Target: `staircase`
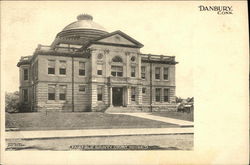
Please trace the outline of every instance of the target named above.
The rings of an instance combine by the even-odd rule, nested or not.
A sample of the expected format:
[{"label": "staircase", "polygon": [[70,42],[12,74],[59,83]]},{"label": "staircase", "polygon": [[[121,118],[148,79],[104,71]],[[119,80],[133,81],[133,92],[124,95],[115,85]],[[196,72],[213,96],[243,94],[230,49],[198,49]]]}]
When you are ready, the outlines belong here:
[{"label": "staircase", "polygon": [[105,112],[106,113],[130,113],[137,112],[135,113],[141,112],[142,112],[142,111],[141,107],[121,107],[123,106],[118,107],[114,106],[116,107],[108,107]]}]

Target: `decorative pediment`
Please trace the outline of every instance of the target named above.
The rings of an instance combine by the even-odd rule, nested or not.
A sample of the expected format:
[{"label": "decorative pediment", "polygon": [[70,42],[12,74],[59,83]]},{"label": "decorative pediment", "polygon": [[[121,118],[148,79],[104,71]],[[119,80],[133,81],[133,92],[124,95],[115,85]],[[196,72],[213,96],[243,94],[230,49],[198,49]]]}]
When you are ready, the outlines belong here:
[{"label": "decorative pediment", "polygon": [[109,33],[101,37],[94,40],[91,40],[88,45],[93,44],[102,44],[106,45],[123,46],[133,47],[140,48],[144,46],[139,42],[134,39],[126,34],[120,31],[114,31],[116,32]]}]

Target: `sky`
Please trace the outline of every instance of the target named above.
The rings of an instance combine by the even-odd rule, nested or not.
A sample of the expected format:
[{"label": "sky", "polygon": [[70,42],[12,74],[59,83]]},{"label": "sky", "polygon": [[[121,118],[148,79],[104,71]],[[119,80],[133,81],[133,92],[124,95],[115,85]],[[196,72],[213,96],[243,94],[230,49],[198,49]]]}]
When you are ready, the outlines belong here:
[{"label": "sky", "polygon": [[176,56],[176,61],[180,62],[176,66],[176,95],[183,97],[193,97],[193,49],[192,38],[194,34],[194,30],[196,25],[196,21],[193,16],[197,11],[197,5],[188,4],[182,7],[177,3],[169,2],[138,2],[134,3],[130,2],[79,2],[54,2],[50,1],[36,2],[20,2],[10,1],[2,3],[1,38],[2,43],[1,48],[2,65],[5,70],[4,74],[5,90],[10,92],[18,90],[19,82],[19,71],[16,65],[21,56],[32,55],[38,44],[46,45],[50,45],[54,39],[57,33],[61,31],[64,27],[76,20],[76,16],[83,13],[87,13],[93,16],[95,22],[103,26],[109,32],[120,30],[145,45],[141,50],[142,53],[147,53],[163,55]]}]

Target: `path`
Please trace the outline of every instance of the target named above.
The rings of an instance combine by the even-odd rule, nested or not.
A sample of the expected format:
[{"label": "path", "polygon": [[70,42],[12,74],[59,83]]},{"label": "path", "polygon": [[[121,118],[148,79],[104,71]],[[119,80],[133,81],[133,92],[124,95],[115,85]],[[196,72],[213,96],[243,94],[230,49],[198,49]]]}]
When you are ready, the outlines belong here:
[{"label": "path", "polygon": [[193,133],[193,129],[194,128],[191,127],[187,128],[151,128],[131,129],[101,129],[81,130],[59,130],[39,131],[13,131],[5,132],[5,136],[7,139],[18,138],[26,139],[39,138],[55,138],[78,137],[99,136],[110,136],[131,135],[155,135],[160,134],[158,135],[165,134],[163,135],[172,134],[188,134]]},{"label": "path", "polygon": [[175,124],[179,125],[183,127],[193,127],[194,124],[192,123],[194,122],[182,120],[176,119],[165,117],[158,116],[152,115],[151,115],[148,113],[111,113],[114,114],[120,114],[133,116],[147,119],[159,121],[168,123]]}]

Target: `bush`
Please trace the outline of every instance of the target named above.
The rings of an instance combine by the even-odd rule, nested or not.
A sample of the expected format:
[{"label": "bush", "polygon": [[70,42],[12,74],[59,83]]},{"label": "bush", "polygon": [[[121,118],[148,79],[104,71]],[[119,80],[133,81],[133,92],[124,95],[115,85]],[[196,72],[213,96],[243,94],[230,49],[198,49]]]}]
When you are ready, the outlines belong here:
[{"label": "bush", "polygon": [[19,101],[19,92],[17,91],[15,92],[6,92],[5,95],[5,111],[8,112],[18,112],[20,106]]}]

